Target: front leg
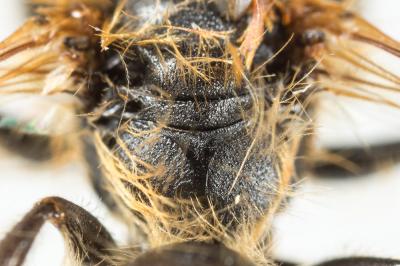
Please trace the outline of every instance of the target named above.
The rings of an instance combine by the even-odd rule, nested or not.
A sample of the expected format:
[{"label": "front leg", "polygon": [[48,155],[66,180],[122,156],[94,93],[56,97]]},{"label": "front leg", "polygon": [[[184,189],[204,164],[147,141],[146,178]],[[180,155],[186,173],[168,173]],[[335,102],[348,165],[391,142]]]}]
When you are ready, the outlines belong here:
[{"label": "front leg", "polygon": [[[46,161],[51,159],[53,155],[52,147],[51,144],[52,140],[51,136],[36,134],[29,134],[17,131],[12,129],[4,128],[0,127],[0,147],[5,148],[5,149],[26,159],[32,160],[37,162],[41,162]],[[1,115],[0,118],[1,121]]]},{"label": "front leg", "polygon": [[[328,261],[315,265],[316,266],[398,266],[400,265],[400,261],[398,260],[386,259],[381,258],[363,257],[349,257],[351,258],[346,258],[336,259]],[[289,263],[287,262],[276,261],[276,266],[300,266],[300,264]]]},{"label": "front leg", "polygon": [[70,246],[75,257],[84,264],[93,265],[110,265],[111,263],[107,260],[116,246],[114,241],[108,232],[95,217],[82,208],[64,199],[56,197],[50,197],[44,199],[36,204],[32,209],[5,237],[0,243],[0,266],[17,266],[22,265],[37,234],[44,223],[48,221],[54,225],[61,233]]},{"label": "front leg", "polygon": [[387,259],[362,257],[353,257],[355,258],[350,258],[338,259],[319,264],[316,266],[396,266],[400,265],[400,261],[398,260]]},{"label": "front leg", "polygon": [[317,177],[329,177],[344,178],[369,174],[381,169],[386,166],[392,166],[400,162],[400,142],[392,142],[394,143],[379,144],[366,147],[353,147],[329,149],[319,154],[306,154],[312,160],[305,161],[307,170]]}]

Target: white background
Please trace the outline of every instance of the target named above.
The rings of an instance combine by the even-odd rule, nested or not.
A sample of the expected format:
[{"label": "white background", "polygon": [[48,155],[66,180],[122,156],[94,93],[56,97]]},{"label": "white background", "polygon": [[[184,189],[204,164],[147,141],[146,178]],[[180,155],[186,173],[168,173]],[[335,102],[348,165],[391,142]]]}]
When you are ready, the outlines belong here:
[{"label": "white background", "polygon": [[[340,181],[306,180],[289,208],[277,218],[275,225],[276,232],[274,242],[275,253],[280,257],[304,263],[312,263],[337,256],[354,255],[374,255],[400,258],[400,166],[362,178]],[[88,184],[83,166],[76,161],[56,169],[40,164],[33,164],[15,157],[3,151],[0,155],[0,238],[29,210],[35,201],[46,196],[57,195],[73,201],[86,209],[103,221],[117,239],[123,242],[128,233],[122,225],[115,221],[98,200]],[[321,135],[320,142],[324,145],[334,145],[361,144],[400,139],[400,125],[399,112],[380,107],[362,104],[355,105],[344,100],[332,100],[324,104],[319,128]],[[400,0],[361,0],[358,8],[369,20],[400,41]],[[26,265],[61,265],[64,253],[62,239],[55,229],[47,225],[36,242]],[[2,39],[14,30],[24,19],[23,1],[9,0],[0,0],[0,38]],[[391,58],[385,58],[386,65],[390,65],[398,72],[400,64]]]}]

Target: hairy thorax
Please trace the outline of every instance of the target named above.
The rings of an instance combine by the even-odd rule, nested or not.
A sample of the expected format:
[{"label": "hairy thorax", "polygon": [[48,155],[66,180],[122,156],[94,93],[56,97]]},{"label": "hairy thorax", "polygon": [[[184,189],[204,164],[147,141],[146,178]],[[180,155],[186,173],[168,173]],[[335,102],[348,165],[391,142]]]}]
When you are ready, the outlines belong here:
[{"label": "hairy thorax", "polygon": [[[243,221],[258,219],[273,208],[277,209],[276,198],[282,196],[280,158],[272,142],[276,142],[275,135],[282,129],[279,121],[272,119],[270,126],[262,126],[269,118],[266,112],[273,104],[273,94],[277,92],[272,81],[270,91],[261,90],[257,82],[252,82],[250,73],[234,63],[236,54],[228,49],[235,45],[235,41],[242,33],[239,26],[242,22],[232,22],[221,16],[211,3],[180,4],[164,18],[142,26],[151,29],[152,35],[132,43],[123,55],[117,49],[109,51],[106,61],[113,88],[105,88],[103,96],[106,108],[96,123],[103,131],[103,139],[126,169],[124,183],[135,200],[145,204],[168,205],[167,212],[171,212],[171,204],[192,214],[201,211],[210,213],[224,226],[229,227]],[[255,60],[271,55],[276,43],[272,42],[270,47],[263,45],[256,55]],[[182,215],[176,215],[177,220],[184,219]],[[184,203],[191,207],[183,208]]]}]

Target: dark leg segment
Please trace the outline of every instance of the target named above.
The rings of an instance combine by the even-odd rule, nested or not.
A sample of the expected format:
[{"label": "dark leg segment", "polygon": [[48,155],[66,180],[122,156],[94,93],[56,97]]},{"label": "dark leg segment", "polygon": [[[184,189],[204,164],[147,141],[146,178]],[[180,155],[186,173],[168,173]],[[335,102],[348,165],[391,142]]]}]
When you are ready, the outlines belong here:
[{"label": "dark leg segment", "polygon": [[48,221],[58,228],[76,256],[83,264],[96,265],[111,265],[105,259],[111,255],[112,250],[115,250],[115,244],[111,236],[95,217],[80,207],[66,200],[56,197],[50,197],[44,199],[35,205],[31,211],[10,231],[0,243],[0,266],[18,266],[22,264],[37,234],[44,223]]},{"label": "dark leg segment", "polygon": [[107,189],[106,178],[103,173],[101,169],[101,165],[99,157],[95,146],[92,138],[88,137],[84,137],[82,140],[84,145],[84,149],[83,152],[86,163],[87,164],[89,177],[95,191],[101,200],[111,211],[115,212],[119,211],[116,203]]},{"label": "dark leg segment", "polygon": [[398,260],[385,259],[375,258],[358,258],[354,258],[338,259],[319,264],[316,266],[395,266],[400,265],[400,261]]},{"label": "dark leg segment", "polygon": [[317,161],[313,158],[310,158],[316,163],[312,163],[310,169],[316,176],[326,177],[347,177],[364,175],[378,170],[384,166],[391,166],[400,161],[400,142],[387,144],[377,145],[366,147],[355,147],[332,149],[325,152],[330,155],[330,157],[335,159],[332,161]]},{"label": "dark leg segment", "polygon": [[298,265],[290,262],[282,261],[278,260],[280,261],[275,261],[276,266],[296,266]]},{"label": "dark leg segment", "polygon": [[[396,266],[400,265],[400,261],[398,260],[386,259],[379,258],[361,257],[352,257],[348,258],[343,258],[332,260],[315,265],[316,266]],[[283,262],[279,262],[277,261],[275,262],[277,266],[299,266],[303,264],[298,264]]]},{"label": "dark leg segment", "polygon": [[51,141],[49,136],[33,134],[25,134],[12,129],[4,128],[0,128],[0,145],[10,151],[30,160],[39,161],[39,162],[48,160],[52,158]]}]

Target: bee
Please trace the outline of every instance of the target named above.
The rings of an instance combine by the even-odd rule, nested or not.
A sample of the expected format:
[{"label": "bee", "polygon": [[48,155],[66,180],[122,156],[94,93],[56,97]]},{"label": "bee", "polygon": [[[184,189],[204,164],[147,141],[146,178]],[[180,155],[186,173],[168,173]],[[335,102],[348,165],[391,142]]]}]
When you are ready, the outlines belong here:
[{"label": "bee", "polygon": [[[400,44],[348,9],[349,1],[313,0],[285,0],[219,1],[199,0],[176,1],[130,0],[111,1],[73,0],[34,0],[33,5],[36,14],[0,45],[0,88],[2,100],[8,103],[18,103],[30,96],[40,102],[42,106],[28,118],[3,111],[0,122],[1,134],[14,143],[11,147],[34,159],[52,158],[62,163],[77,155],[87,162],[90,179],[98,195],[111,210],[126,223],[135,227],[135,242],[127,248],[120,248],[100,221],[83,208],[60,197],[48,197],[37,203],[0,243],[0,265],[22,265],[37,234],[45,221],[53,224],[62,234],[76,265],[290,265],[276,260],[270,256],[272,219],[285,209],[302,177],[310,172],[322,175],[329,173],[347,174],[375,170],[379,160],[398,155],[397,146],[371,147],[372,155],[359,148],[346,148],[320,152],[314,145],[314,118],[321,95],[330,94],[344,96],[399,108],[398,102],[382,95],[380,91],[398,91],[400,78],[369,57],[368,48],[375,48],[400,57]],[[400,261],[374,258],[344,258],[319,265],[398,265]],[[39,145],[26,154],[22,149]]]}]

